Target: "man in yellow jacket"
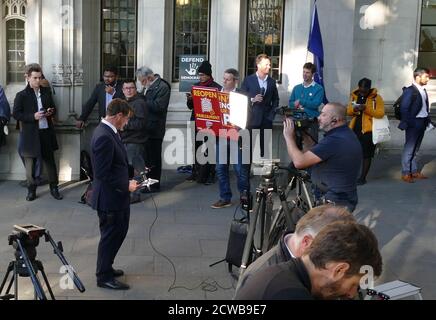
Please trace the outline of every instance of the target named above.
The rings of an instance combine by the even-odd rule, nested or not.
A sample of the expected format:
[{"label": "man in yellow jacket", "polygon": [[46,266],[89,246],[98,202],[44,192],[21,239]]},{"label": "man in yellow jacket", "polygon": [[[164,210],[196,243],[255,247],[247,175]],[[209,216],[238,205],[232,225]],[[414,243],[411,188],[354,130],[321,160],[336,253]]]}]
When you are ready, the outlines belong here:
[{"label": "man in yellow jacket", "polygon": [[351,92],[350,100],[348,105],[347,112],[348,115],[353,117],[349,126],[356,134],[362,146],[363,156],[361,175],[357,183],[358,185],[362,185],[366,183],[366,177],[369,171],[371,165],[371,161],[374,155],[375,150],[375,146],[372,141],[372,118],[383,118],[384,114],[384,102],[381,96],[377,93],[377,89],[371,87],[371,79],[363,78],[358,83],[358,88]]}]

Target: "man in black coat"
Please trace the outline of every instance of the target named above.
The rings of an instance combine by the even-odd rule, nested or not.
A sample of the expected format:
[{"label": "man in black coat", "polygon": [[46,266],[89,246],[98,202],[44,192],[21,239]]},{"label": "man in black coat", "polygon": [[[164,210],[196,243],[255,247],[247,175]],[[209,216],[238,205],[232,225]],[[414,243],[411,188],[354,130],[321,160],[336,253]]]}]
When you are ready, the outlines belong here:
[{"label": "man in black coat", "polygon": [[76,128],[83,128],[84,124],[88,118],[97,103],[99,107],[99,117],[104,118],[106,114],[106,110],[109,104],[113,99],[118,98],[124,99],[124,95],[122,91],[122,83],[117,80],[118,75],[116,74],[118,73],[116,68],[111,66],[106,66],[104,70],[103,77],[103,82],[97,84],[90,97],[82,108],[82,112],[77,121],[76,122]]},{"label": "man in black coat", "polygon": [[[147,177],[161,181],[162,161],[162,145],[165,134],[167,114],[171,91],[171,87],[169,83],[153,72],[150,68],[143,66],[137,70],[136,74],[139,81],[145,90],[144,97],[148,114],[147,123],[148,139],[145,144],[145,154],[146,166],[150,168],[151,170]],[[160,182],[152,186],[151,191],[157,192],[160,191]]]},{"label": "man in black coat", "polygon": [[46,169],[50,186],[50,193],[57,200],[63,199],[58,190],[58,176],[54,156],[54,151],[58,149],[52,118],[55,113],[56,109],[51,93],[50,89],[41,86],[42,72],[40,66],[36,64],[31,64],[26,69],[26,76],[28,83],[27,87],[22,91],[18,92],[15,98],[13,112],[13,116],[17,121],[20,130],[18,151],[24,160],[28,190],[28,194],[25,200],[32,201],[36,198],[36,186],[34,169],[37,158],[41,158]]},{"label": "man in black coat", "polygon": [[116,270],[112,267],[115,257],[127,234],[130,216],[130,192],[135,191],[138,186],[137,182],[129,179],[127,152],[119,134],[120,130],[125,127],[133,110],[125,100],[115,99],[109,104],[106,116],[94,131],[91,142],[91,158],[94,175],[92,200],[91,201],[92,208],[98,212],[100,230],[101,236],[98,247],[97,266],[96,270],[97,286],[110,289],[121,290],[129,289],[129,286],[115,279],[125,273],[121,270]]}]

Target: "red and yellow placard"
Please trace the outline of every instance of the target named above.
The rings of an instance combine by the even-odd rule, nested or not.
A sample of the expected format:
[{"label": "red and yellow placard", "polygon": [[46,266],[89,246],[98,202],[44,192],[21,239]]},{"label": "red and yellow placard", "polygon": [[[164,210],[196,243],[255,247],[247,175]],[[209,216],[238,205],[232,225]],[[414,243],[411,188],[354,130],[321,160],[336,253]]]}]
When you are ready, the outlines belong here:
[{"label": "red and yellow placard", "polygon": [[200,87],[194,86],[192,89],[192,93],[196,125],[198,130],[210,129],[218,136],[228,136],[232,139],[238,139],[235,135],[236,130],[230,130],[235,128],[229,121],[230,114],[229,97],[229,93],[219,92],[216,88]]}]

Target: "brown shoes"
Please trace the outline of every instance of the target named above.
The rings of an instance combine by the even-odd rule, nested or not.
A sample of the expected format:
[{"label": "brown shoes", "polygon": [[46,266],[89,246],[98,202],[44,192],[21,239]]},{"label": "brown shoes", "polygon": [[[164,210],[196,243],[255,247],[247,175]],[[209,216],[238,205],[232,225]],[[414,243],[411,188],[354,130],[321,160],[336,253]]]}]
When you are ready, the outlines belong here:
[{"label": "brown shoes", "polygon": [[403,175],[402,178],[403,181],[409,183],[413,183],[415,182],[411,174],[407,175]]},{"label": "brown shoes", "polygon": [[417,173],[412,174],[412,178],[417,179],[428,179],[428,177],[423,175],[423,174],[419,172]]}]

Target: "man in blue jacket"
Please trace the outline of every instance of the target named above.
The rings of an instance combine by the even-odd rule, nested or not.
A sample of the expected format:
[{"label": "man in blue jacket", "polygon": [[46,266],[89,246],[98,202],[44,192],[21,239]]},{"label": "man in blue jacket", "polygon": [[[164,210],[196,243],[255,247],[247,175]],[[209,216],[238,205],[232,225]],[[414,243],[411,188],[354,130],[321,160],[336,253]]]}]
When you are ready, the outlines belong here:
[{"label": "man in blue jacket", "polygon": [[279,98],[276,81],[269,76],[269,74],[271,67],[271,60],[269,56],[265,54],[259,54],[256,59],[257,72],[245,78],[241,86],[241,91],[247,94],[251,101],[251,105],[247,127],[249,129],[261,129],[260,134],[261,156],[264,156],[264,129],[272,129],[272,125],[275,115],[276,109],[279,105]]},{"label": "man in blue jacket", "polygon": [[424,87],[429,82],[429,69],[418,67],[414,72],[414,80],[412,84],[404,90],[400,105],[401,115],[401,121],[398,128],[405,131],[405,143],[402,155],[402,179],[404,182],[411,183],[415,182],[415,179],[428,179],[419,171],[416,156],[424,136],[427,126],[431,123],[429,115],[429,101],[427,93]]}]

